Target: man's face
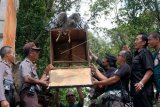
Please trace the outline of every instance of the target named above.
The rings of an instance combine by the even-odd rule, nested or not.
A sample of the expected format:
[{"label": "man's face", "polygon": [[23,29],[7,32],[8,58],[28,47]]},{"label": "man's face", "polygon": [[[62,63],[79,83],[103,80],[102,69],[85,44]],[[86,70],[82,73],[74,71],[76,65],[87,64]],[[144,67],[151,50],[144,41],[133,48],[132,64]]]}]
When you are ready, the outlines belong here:
[{"label": "man's face", "polygon": [[145,44],[145,41],[142,41],[142,36],[140,35],[138,35],[135,40],[134,45],[135,45],[135,49],[138,49],[136,50],[143,48]]},{"label": "man's face", "polygon": [[103,66],[107,67],[105,66],[108,66],[109,62],[108,64],[108,60],[109,59],[105,58],[102,60]]},{"label": "man's face", "polygon": [[10,63],[14,64],[15,62],[15,54],[12,49],[10,49],[10,53],[9,51],[6,55],[8,59],[10,62]]},{"label": "man's face", "polygon": [[121,64],[121,63],[124,59],[122,52],[120,52],[117,56],[117,64]]},{"label": "man's face", "polygon": [[158,45],[159,45],[159,42],[158,44],[159,40],[158,38],[153,38],[151,34],[148,38],[148,43],[149,47],[154,48]]},{"label": "man's face", "polygon": [[38,60],[40,51],[38,50],[31,50],[30,54],[32,59],[35,61],[37,61]]},{"label": "man's face", "polygon": [[75,95],[71,94],[72,95],[67,95],[66,98],[68,103],[70,104],[74,104],[76,100],[76,99]]}]

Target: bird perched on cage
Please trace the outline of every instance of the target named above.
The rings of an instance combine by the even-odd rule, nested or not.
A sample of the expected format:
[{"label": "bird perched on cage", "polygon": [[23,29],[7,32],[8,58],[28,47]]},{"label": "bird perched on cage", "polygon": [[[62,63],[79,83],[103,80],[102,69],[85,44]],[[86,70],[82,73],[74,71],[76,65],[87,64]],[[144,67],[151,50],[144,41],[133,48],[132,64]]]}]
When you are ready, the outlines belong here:
[{"label": "bird perched on cage", "polygon": [[67,22],[67,16],[66,12],[63,12],[59,13],[56,17],[52,17],[51,20],[46,27],[47,30],[49,31],[53,29],[60,28],[62,28]]},{"label": "bird perched on cage", "polygon": [[76,26],[73,27],[75,28],[82,29],[86,31],[87,31],[88,27],[89,28],[86,22],[84,21],[83,20],[80,14],[78,13],[74,13],[68,17],[68,19],[74,21],[74,22]]},{"label": "bird perched on cage", "polygon": [[62,30],[71,28],[75,28],[87,30],[89,28],[86,22],[82,19],[80,14],[78,13],[74,13],[68,17],[67,18],[67,14],[66,12],[62,12],[60,13],[54,18],[52,17],[50,22],[48,24],[46,28],[48,31],[49,31],[56,28],[61,28]]},{"label": "bird perched on cage", "polygon": [[56,16],[58,17],[53,18],[52,16],[52,20],[51,20],[46,28],[49,32],[50,30],[58,28],[60,29],[59,34],[56,40],[57,41],[58,41],[61,35],[67,35],[68,35],[69,39],[68,41],[69,43],[71,42],[70,37],[70,35],[71,31],[69,29],[68,33],[68,34],[65,33],[66,29],[78,28],[79,29],[84,29],[86,31],[88,28],[87,22],[86,24],[82,19],[80,14],[78,13],[74,13],[68,17],[67,18],[67,13],[65,12],[61,12],[61,13]]}]

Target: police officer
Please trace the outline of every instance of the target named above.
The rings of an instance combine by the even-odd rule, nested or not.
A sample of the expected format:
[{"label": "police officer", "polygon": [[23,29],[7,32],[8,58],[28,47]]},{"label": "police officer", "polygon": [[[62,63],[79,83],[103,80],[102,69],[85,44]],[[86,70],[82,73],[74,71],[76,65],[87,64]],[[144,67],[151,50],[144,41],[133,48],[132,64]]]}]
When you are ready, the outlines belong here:
[{"label": "police officer", "polygon": [[24,107],[37,107],[42,106],[38,104],[38,100],[37,93],[41,90],[40,86],[47,86],[48,84],[47,77],[49,73],[50,70],[54,68],[53,67],[51,64],[47,66],[42,75],[41,79],[38,78],[37,71],[36,62],[38,59],[40,51],[40,48],[37,48],[35,44],[32,42],[28,42],[30,43],[25,44],[23,50],[24,48],[24,52],[25,58],[21,63],[19,69],[20,69],[22,84],[20,94],[21,102],[21,106]]},{"label": "police officer", "polygon": [[14,64],[14,54],[12,48],[8,46],[5,46],[1,48],[0,53],[2,60],[1,62],[0,60],[0,101],[1,105],[0,106],[3,107],[15,107],[14,103],[13,90],[13,84],[12,69],[12,64]]}]

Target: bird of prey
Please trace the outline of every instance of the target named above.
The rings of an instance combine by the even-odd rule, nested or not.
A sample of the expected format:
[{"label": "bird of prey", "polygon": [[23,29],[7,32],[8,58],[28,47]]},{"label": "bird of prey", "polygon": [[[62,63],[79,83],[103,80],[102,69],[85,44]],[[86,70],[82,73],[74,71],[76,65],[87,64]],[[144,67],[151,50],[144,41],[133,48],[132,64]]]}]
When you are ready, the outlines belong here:
[{"label": "bird of prey", "polygon": [[[88,27],[87,23],[85,23],[81,17],[82,16],[78,13],[74,13],[68,17],[67,18],[67,14],[66,12],[63,12],[59,13],[54,19],[53,17],[50,19],[53,19],[49,22],[47,27],[45,28],[49,31],[53,29],[59,28],[60,29],[59,34],[56,40],[57,41],[58,41],[61,35],[66,35],[66,34],[65,30],[68,29],[76,28],[78,29],[82,29],[86,31],[87,31]],[[68,42],[72,41],[70,39],[70,33],[71,31],[69,30],[68,34],[67,34],[69,38]]]}]

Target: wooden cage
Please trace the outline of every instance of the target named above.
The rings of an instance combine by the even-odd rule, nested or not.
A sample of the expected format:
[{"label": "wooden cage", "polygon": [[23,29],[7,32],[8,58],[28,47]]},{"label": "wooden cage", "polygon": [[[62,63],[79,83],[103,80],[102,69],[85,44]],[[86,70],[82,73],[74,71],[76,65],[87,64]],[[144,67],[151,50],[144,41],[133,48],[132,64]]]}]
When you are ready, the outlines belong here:
[{"label": "wooden cage", "polygon": [[68,29],[64,31],[60,29],[55,29],[50,32],[50,60],[53,65],[57,68],[56,70],[52,70],[50,74],[50,82],[49,86],[52,87],[63,87],[84,86],[88,86],[92,85],[91,78],[91,71],[89,67],[89,63],[90,63],[89,59],[88,48],[88,39],[87,34],[84,30],[74,29]]},{"label": "wooden cage", "polygon": [[78,65],[83,64],[89,65],[88,48],[88,44],[87,42],[88,38],[86,32],[84,30],[74,29],[69,29],[63,32],[59,29],[55,29],[51,31],[51,35],[50,38],[51,42],[50,51],[51,51],[50,55],[51,62],[53,65],[57,64],[61,64],[61,67],[63,67],[63,63],[66,67],[68,67],[72,65],[77,65],[78,62]]}]

